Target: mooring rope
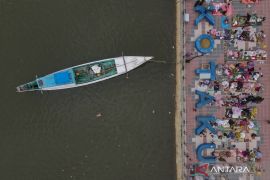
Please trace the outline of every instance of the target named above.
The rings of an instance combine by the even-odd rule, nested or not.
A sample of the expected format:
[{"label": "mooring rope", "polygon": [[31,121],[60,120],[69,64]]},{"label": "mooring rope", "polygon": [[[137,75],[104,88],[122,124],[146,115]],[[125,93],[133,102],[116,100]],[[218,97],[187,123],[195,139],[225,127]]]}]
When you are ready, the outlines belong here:
[{"label": "mooring rope", "polygon": [[167,62],[169,61],[155,60],[149,60],[147,61],[157,63],[170,64],[179,64],[180,62],[175,63],[177,62],[169,62],[171,61]]}]

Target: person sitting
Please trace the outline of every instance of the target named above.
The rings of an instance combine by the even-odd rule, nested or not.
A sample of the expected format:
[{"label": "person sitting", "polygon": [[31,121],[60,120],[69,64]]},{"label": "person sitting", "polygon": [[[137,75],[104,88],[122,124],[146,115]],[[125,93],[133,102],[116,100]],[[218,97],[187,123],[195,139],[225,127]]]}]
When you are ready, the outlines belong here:
[{"label": "person sitting", "polygon": [[254,139],[258,136],[254,133],[252,133],[251,136],[252,139]]},{"label": "person sitting", "polygon": [[204,4],[203,3],[206,1],[204,0],[197,0],[194,5],[194,7],[200,6]]}]

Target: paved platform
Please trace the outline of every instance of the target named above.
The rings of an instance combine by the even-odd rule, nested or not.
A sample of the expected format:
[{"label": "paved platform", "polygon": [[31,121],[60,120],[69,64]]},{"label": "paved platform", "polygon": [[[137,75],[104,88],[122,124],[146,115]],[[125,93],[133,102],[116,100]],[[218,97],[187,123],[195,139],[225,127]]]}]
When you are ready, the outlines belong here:
[{"label": "paved platform", "polygon": [[[221,64],[225,63],[224,58],[224,42],[221,40],[215,40],[215,47],[213,53],[200,57],[195,58],[191,62],[186,64],[185,68],[186,106],[186,122],[185,126],[186,144],[185,142],[186,150],[185,157],[187,162],[186,167],[190,167],[189,165],[198,162],[195,151],[197,146],[202,143],[212,141],[212,139],[209,132],[206,132],[205,136],[195,136],[196,120],[195,121],[197,115],[206,115],[213,114],[217,117],[221,118],[224,117],[225,110],[224,107],[208,106],[198,110],[194,109],[197,99],[194,92],[198,76],[194,73],[195,69],[202,67],[203,64],[207,64],[210,60],[215,59],[217,64]],[[268,180],[270,176],[270,124],[266,121],[270,119],[270,64],[270,60],[268,59],[262,64],[258,61],[255,66],[264,74],[260,81],[264,86],[263,96],[264,100],[262,103],[257,105],[258,109],[258,113],[256,119],[260,128],[259,137],[248,143],[237,143],[234,145],[240,149],[259,147],[263,155],[261,162],[259,164],[263,171],[260,176],[246,175],[237,177],[237,179],[257,179]],[[185,53],[192,54],[192,56],[201,55],[195,50],[194,43],[195,39],[203,33],[205,33],[212,28],[207,21],[200,22],[198,26],[194,26],[194,21],[198,14],[193,10],[194,2],[196,2],[191,0],[185,2],[185,11],[189,14],[190,22],[186,24],[184,32],[185,36]],[[251,30],[256,31],[263,30],[267,36],[266,42],[266,51],[270,51],[270,5],[270,0],[263,0],[259,3],[255,4],[250,7],[241,3],[237,0],[233,0],[233,14],[242,14],[244,15],[248,12],[256,12],[258,15],[266,17],[266,22],[264,22],[263,26],[259,26]],[[253,42],[248,42],[238,41],[235,47],[239,49],[252,49],[259,45]],[[220,29],[220,17],[215,17],[217,24],[216,28]],[[214,142],[218,145],[221,145],[221,142]],[[236,162],[233,158],[230,162]],[[212,152],[208,151],[205,153],[209,154]],[[189,174],[187,170],[185,174]],[[218,2],[223,2],[222,0]]]}]

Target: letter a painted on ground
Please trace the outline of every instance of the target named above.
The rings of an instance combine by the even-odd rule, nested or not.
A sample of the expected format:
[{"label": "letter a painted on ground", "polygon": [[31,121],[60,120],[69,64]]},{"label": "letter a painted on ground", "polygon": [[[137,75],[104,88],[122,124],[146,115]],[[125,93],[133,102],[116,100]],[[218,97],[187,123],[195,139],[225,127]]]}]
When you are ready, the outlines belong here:
[{"label": "letter a painted on ground", "polygon": [[199,108],[197,109],[201,108],[206,105],[210,103],[214,100],[214,97],[204,92],[196,90],[195,93],[196,94],[199,96],[199,101],[197,102],[195,106],[197,107],[195,108]]},{"label": "letter a painted on ground", "polygon": [[196,119],[198,123],[199,121],[200,125],[201,126],[198,126],[195,130],[195,134],[198,135],[205,129],[209,129],[211,132],[215,134],[216,132],[216,131],[211,125],[209,122],[212,121],[216,121],[216,118],[212,116],[197,116]]}]

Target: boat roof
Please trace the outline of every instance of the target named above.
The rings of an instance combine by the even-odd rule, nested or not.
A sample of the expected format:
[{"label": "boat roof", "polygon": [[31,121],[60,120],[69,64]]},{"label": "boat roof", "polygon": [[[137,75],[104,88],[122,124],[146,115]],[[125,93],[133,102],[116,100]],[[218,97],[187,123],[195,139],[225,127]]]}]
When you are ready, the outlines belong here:
[{"label": "boat roof", "polygon": [[61,72],[54,74],[54,79],[56,84],[59,85],[65,84],[72,83],[72,79],[69,72],[67,71],[63,71],[65,72]]},{"label": "boat roof", "polygon": [[37,80],[39,87],[43,88],[47,88],[57,86],[69,84],[75,83],[75,81],[74,74],[72,70],[64,70],[66,71],[62,71],[47,75],[47,76],[42,77],[38,79]]},{"label": "boat roof", "polygon": [[75,67],[71,70],[73,70],[76,84],[82,84],[91,82],[95,81],[112,76],[116,75],[117,73],[117,68],[115,63],[115,59],[108,59],[105,61],[97,62],[80,66]]}]

